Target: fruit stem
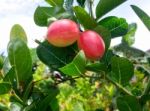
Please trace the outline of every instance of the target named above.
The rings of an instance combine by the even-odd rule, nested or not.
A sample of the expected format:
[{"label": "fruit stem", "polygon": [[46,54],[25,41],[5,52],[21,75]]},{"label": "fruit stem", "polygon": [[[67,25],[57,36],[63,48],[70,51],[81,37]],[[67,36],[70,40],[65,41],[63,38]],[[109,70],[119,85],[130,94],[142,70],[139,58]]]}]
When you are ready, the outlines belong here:
[{"label": "fruit stem", "polygon": [[94,7],[92,7],[94,0],[88,0],[89,8],[89,12],[91,17],[94,19],[93,9],[92,8]]},{"label": "fruit stem", "polygon": [[35,39],[35,41],[37,44],[41,44],[41,42],[39,40]]}]

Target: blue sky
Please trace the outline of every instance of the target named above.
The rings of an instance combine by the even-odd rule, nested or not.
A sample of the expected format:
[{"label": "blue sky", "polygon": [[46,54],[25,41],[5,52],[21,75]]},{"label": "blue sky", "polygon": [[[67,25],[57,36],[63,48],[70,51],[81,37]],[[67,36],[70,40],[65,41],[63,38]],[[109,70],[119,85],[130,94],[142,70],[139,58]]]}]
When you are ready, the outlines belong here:
[{"label": "blue sky", "polygon": [[[30,47],[35,47],[37,44],[33,41],[36,39],[42,40],[44,37],[46,33],[46,28],[39,27],[35,25],[33,19],[33,15],[35,10],[38,5],[45,5],[44,0],[0,0],[0,53],[5,50],[6,50],[8,41],[9,41],[9,35],[11,27],[15,24],[19,24],[22,25],[26,32],[28,37]],[[136,41],[134,45],[133,46],[141,49],[145,51],[146,50],[150,49],[150,33],[142,23],[133,11],[130,6],[131,4],[136,5],[140,7],[146,12],[150,15],[150,0],[128,0],[128,1],[119,7],[107,14],[106,16],[112,15],[121,17],[126,18],[129,23],[136,22],[138,25],[138,29],[136,35]],[[121,39],[119,38],[114,40],[113,40],[111,44],[113,45],[120,42]],[[94,1],[98,1],[100,0],[96,0]]]}]

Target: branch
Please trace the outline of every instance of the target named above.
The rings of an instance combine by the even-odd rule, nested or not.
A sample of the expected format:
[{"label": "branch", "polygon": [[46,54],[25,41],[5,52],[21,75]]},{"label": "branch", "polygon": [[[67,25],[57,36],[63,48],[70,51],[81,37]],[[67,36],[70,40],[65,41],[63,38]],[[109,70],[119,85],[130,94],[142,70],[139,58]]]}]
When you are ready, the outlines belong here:
[{"label": "branch", "polygon": [[74,80],[82,77],[80,76],[76,76],[78,77],[71,78],[67,78],[57,83],[54,84],[57,85],[58,85],[67,81]]}]

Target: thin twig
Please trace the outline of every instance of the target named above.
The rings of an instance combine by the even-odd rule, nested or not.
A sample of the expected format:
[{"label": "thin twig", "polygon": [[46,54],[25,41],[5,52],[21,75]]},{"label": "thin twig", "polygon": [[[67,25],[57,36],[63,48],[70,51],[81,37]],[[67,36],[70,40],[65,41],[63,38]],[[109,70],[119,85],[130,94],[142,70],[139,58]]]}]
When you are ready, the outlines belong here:
[{"label": "thin twig", "polygon": [[92,4],[93,6],[93,1],[95,0],[88,0],[89,8],[89,12],[92,18],[94,18],[93,9],[91,8],[93,8]]}]

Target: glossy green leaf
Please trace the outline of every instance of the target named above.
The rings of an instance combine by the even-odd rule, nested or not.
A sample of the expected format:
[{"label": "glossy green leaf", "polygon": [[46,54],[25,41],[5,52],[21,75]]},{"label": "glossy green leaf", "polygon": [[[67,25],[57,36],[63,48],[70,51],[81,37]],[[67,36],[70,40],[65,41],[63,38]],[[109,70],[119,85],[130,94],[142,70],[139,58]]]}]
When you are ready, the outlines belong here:
[{"label": "glossy green leaf", "polygon": [[131,5],[132,9],[134,10],[137,15],[141,20],[147,28],[150,32],[150,16],[143,11],[143,10],[138,7],[134,5]]},{"label": "glossy green leaf", "polygon": [[25,42],[27,43],[27,36],[24,30],[21,25],[17,24],[15,24],[12,28],[10,34],[10,41],[12,39],[16,39],[17,38],[21,39]]},{"label": "glossy green leaf", "polygon": [[111,67],[112,71],[110,76],[113,78],[111,79],[113,79],[120,84],[125,85],[127,85],[133,76],[134,72],[134,67],[132,63],[127,59],[122,57],[113,57],[111,60]]},{"label": "glossy green leaf", "polygon": [[58,7],[42,7],[38,6],[35,11],[34,14],[34,21],[36,25],[43,26],[47,26],[48,24],[48,18],[54,17],[58,14],[65,11],[63,10],[65,9]]},{"label": "glossy green leaf", "polygon": [[100,0],[97,6],[96,7],[96,15],[97,19],[98,19],[113,9],[120,5],[126,1],[128,0]]},{"label": "glossy green leaf", "polygon": [[77,2],[79,5],[83,7],[85,5],[85,1],[87,0],[77,0]]},{"label": "glossy green leaf", "polygon": [[27,80],[28,78],[32,76],[31,74],[32,66],[32,62],[29,49],[28,48],[24,41],[23,41],[20,39],[14,39],[10,41],[8,45],[8,56],[11,66],[14,66],[15,70],[15,73],[16,81],[22,81],[22,82]]},{"label": "glossy green leaf", "polygon": [[120,111],[142,111],[140,105],[138,101],[135,97],[131,96],[125,96],[121,97],[118,97],[117,100],[117,106]]},{"label": "glossy green leaf", "polygon": [[84,74],[86,70],[85,71],[86,62],[86,58],[83,51],[80,51],[73,60],[72,62],[61,68],[58,69],[61,71],[65,74],[71,76],[76,76]]},{"label": "glossy green leaf", "polygon": [[52,6],[63,6],[64,0],[44,0]]},{"label": "glossy green leaf", "polygon": [[90,71],[98,72],[105,71],[107,70],[107,66],[103,63],[98,62],[96,63],[91,63],[86,65],[86,69]]},{"label": "glossy green leaf", "polygon": [[108,29],[111,33],[111,36],[112,38],[121,36],[125,35],[128,31],[128,24],[124,18],[119,18],[114,16],[111,16],[107,17],[101,20],[98,24],[103,26]]},{"label": "glossy green leaf", "polygon": [[92,29],[97,32],[103,39],[105,43],[105,51],[107,51],[110,45],[111,39],[111,33],[109,32],[110,31],[105,28],[105,27],[98,25],[100,26],[95,27],[97,28]]},{"label": "glossy green leaf", "polygon": [[44,63],[50,67],[54,68],[58,68],[63,66],[70,62],[71,62],[75,55],[75,50],[73,46],[66,47],[62,48],[53,46],[52,45],[47,42],[49,41],[44,41],[44,42],[40,44],[37,48],[37,54],[40,60]]},{"label": "glossy green leaf", "polygon": [[11,89],[11,84],[7,83],[0,83],[0,95],[9,93],[9,92]]},{"label": "glossy green leaf", "polygon": [[96,27],[97,25],[96,21],[92,18],[90,16],[85,10],[85,9],[79,6],[75,6],[73,9],[77,18],[82,26],[86,29],[92,29]]},{"label": "glossy green leaf", "polygon": [[127,34],[122,37],[122,43],[127,44],[129,46],[133,45],[135,41],[135,33],[137,29],[137,24],[136,23],[132,23],[131,25],[130,23]]}]

